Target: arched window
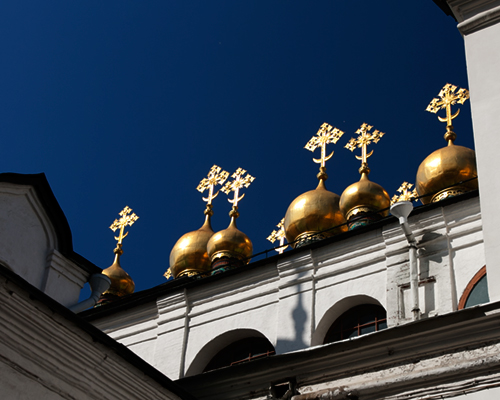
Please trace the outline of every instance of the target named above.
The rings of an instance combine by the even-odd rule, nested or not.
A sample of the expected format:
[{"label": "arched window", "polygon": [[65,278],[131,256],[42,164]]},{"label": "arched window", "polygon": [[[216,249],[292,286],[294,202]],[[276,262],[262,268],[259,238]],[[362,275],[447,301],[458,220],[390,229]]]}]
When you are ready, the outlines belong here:
[{"label": "arched window", "polygon": [[266,357],[270,355],[275,354],[275,350],[271,343],[266,338],[260,337],[251,337],[249,338],[241,339],[227,346],[217,353],[206,366],[203,372],[221,368],[227,366],[235,365],[244,362],[259,358]]},{"label": "arched window", "polygon": [[381,306],[373,304],[362,304],[354,307],[345,312],[332,324],[325,337],[324,342],[325,344],[363,335],[368,333],[378,331],[387,328],[386,310]]},{"label": "arched window", "polygon": [[483,266],[470,281],[461,297],[458,306],[458,310],[489,302],[489,297],[487,281],[486,266]]}]

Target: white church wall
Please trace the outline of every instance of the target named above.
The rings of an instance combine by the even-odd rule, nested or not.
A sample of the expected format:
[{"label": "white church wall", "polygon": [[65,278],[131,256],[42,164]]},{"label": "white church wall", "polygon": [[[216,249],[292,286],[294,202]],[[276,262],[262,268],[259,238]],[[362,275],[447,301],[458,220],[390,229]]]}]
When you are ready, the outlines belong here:
[{"label": "white church wall", "polygon": [[[157,333],[157,339],[154,345],[154,358],[153,365],[168,376],[174,379],[182,376],[181,371],[184,371],[185,349],[189,334],[188,323],[189,306],[186,300],[185,291],[179,291],[158,299],[156,305],[158,310]],[[154,304],[147,304],[153,306]]]},{"label": "white church wall", "polygon": [[[322,344],[327,331],[336,318],[353,306],[363,304],[377,304],[386,308],[389,328],[413,321],[411,309],[408,244],[399,224],[395,222],[330,244],[282,256],[276,261],[221,279],[209,279],[176,291],[127,312],[94,322],[98,327],[127,346],[167,375],[174,378],[200,373],[208,362],[218,351],[244,335],[266,337],[280,354]],[[423,319],[452,312],[457,308],[458,300],[470,280],[484,264],[479,198],[475,197],[410,216],[410,225],[416,236],[419,249],[419,303]]]},{"label": "white church wall", "polygon": [[[245,275],[244,282],[241,275],[236,275],[218,285],[200,286],[187,294],[190,303],[189,322],[189,339],[187,343],[185,368],[188,369],[195,358],[203,348],[209,351],[218,351],[235,340],[238,335],[238,330],[246,330],[258,332],[265,337],[275,346],[277,341],[277,308],[278,300],[276,283],[277,279],[275,268],[248,271]],[[233,332],[232,336],[227,338],[226,343],[220,343],[217,349],[204,348],[215,339],[226,332]]]},{"label": "white church wall", "polygon": [[89,278],[89,273],[73,263],[57,251],[57,236],[52,224],[39,200],[33,187],[2,182],[0,186],[0,224],[2,228],[0,232],[0,262],[34,286],[67,307],[78,303],[80,291]]},{"label": "white church wall", "polygon": [[69,307],[77,303],[80,295],[80,291],[89,279],[89,274],[84,271],[62,255],[56,249],[52,249],[47,256],[45,276],[42,291],[62,304]]},{"label": "white church wall", "polygon": [[500,226],[500,215],[497,210],[498,198],[500,198],[500,182],[497,178],[497,167],[496,162],[500,145],[500,138],[498,134],[498,110],[500,110],[500,0],[446,0],[459,23],[458,28],[464,37],[467,68],[471,101],[471,108],[477,164],[482,215],[489,215],[483,222],[485,256],[488,274],[488,284],[490,300],[495,301],[500,300],[500,267],[498,261],[500,257],[500,243],[498,239],[498,226]]},{"label": "white church wall", "polygon": [[173,384],[165,377],[161,377],[146,364],[141,364],[135,355],[123,349],[118,348],[106,337],[85,324],[66,309],[42,295],[32,292],[26,283],[19,287],[16,282],[21,280],[1,275],[0,282],[0,382],[2,399],[72,399],[76,400],[105,399],[165,399],[178,400],[182,399],[164,386]]},{"label": "white church wall", "polygon": [[0,256],[3,263],[38,289],[43,289],[48,252],[56,246],[56,236],[51,224],[37,198],[32,187],[16,185],[5,183],[0,183],[0,223],[3,227],[0,231]]}]

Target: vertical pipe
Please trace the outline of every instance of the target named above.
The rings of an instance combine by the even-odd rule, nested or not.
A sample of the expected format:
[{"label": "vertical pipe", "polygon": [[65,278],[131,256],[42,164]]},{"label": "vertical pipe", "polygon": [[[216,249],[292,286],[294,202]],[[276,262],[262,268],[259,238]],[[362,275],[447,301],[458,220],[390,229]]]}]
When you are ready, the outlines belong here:
[{"label": "vertical pipe", "polygon": [[420,319],[419,299],[418,286],[418,269],[417,262],[418,264],[417,252],[417,248],[415,243],[409,243],[409,252],[410,274],[410,282],[412,297],[412,312],[414,321]]}]

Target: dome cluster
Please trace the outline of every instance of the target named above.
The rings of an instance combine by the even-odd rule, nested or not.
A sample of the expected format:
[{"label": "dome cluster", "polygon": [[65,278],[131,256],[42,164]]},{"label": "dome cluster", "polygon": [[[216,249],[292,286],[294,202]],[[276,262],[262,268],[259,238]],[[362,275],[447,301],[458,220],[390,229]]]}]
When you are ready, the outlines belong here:
[{"label": "dome cluster", "polygon": [[[268,238],[271,242],[280,239],[279,253],[283,252],[285,238],[292,247],[296,248],[375,222],[388,215],[391,199],[383,187],[369,179],[368,159],[374,152],[366,150],[370,144],[378,142],[385,135],[364,122],[356,132],[358,136],[349,140],[345,147],[352,152],[358,148],[361,154],[355,157],[361,161],[360,180],[348,186],[340,196],[328,190],[325,183],[328,178],[326,171],[326,163],[333,155],[333,151],[327,156],[326,145],[336,144],[344,132],[325,123],[304,147],[310,151],[321,150],[321,157],[312,161],[319,164],[318,183],[317,187],[300,195],[291,202],[282,221],[278,224],[279,230],[272,233]],[[253,252],[251,240],[235,226],[239,215],[237,205],[244,195],[239,196],[239,189],[248,186],[254,178],[249,175],[245,176],[246,171],[239,169],[232,175],[234,181],[226,184],[221,190],[226,193],[234,191],[234,198],[229,200],[233,205],[230,215],[231,219],[228,228],[216,233],[211,230],[210,219],[212,213],[212,201],[217,195],[212,193],[216,184],[223,185],[229,174],[215,165],[206,179],[201,182],[198,188],[200,192],[209,189],[209,196],[204,199],[207,203],[205,224],[199,229],[183,235],[173,247],[170,257],[170,267],[165,276],[176,277],[213,274],[248,263]],[[446,108],[447,118],[438,117],[440,121],[448,123],[445,136],[448,146],[433,152],[421,164],[416,175],[416,190],[409,192],[412,185],[406,182],[400,188],[401,195],[393,197],[392,202],[418,198],[426,204],[477,189],[477,175],[474,150],[453,144],[456,137],[451,122],[459,113],[451,114],[451,105],[464,102],[468,97],[468,93],[464,88],[456,92],[456,86],[447,84],[426,109],[433,113]]]},{"label": "dome cluster", "polygon": [[234,198],[228,200],[233,206],[229,214],[231,218],[229,227],[214,234],[209,220],[213,214],[212,205],[212,200],[216,198],[219,192],[214,193],[215,185],[223,185],[229,177],[229,173],[214,165],[206,178],[201,181],[197,189],[200,193],[209,190],[208,197],[203,199],[207,203],[205,223],[200,229],[185,234],[175,244],[170,255],[170,266],[165,275],[168,279],[172,275],[174,279],[186,276],[203,276],[217,273],[249,263],[253,250],[253,245],[249,238],[236,227],[236,220],[239,216],[238,203],[245,195],[240,195],[240,189],[248,187],[255,178],[240,168],[231,176],[233,180],[226,183],[220,191],[227,194],[234,192]]}]

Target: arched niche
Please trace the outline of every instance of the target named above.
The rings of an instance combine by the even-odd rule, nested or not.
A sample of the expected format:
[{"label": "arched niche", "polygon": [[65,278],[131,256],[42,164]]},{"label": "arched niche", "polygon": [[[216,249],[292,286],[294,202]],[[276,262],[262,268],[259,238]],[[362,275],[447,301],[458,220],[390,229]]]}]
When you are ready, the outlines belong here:
[{"label": "arched niche", "polygon": [[203,347],[194,358],[187,370],[185,376],[190,376],[202,373],[210,362],[223,350],[232,344],[247,339],[259,339],[263,342],[267,342],[270,347],[274,350],[273,346],[267,337],[258,331],[251,329],[236,329],[224,333],[218,336],[203,346]]},{"label": "arched niche", "polygon": [[377,305],[383,307],[376,299],[366,295],[355,295],[344,298],[336,303],[326,311],[317,326],[312,336],[311,345],[314,346],[323,344],[325,336],[332,325],[343,313],[354,307],[365,304]]}]

